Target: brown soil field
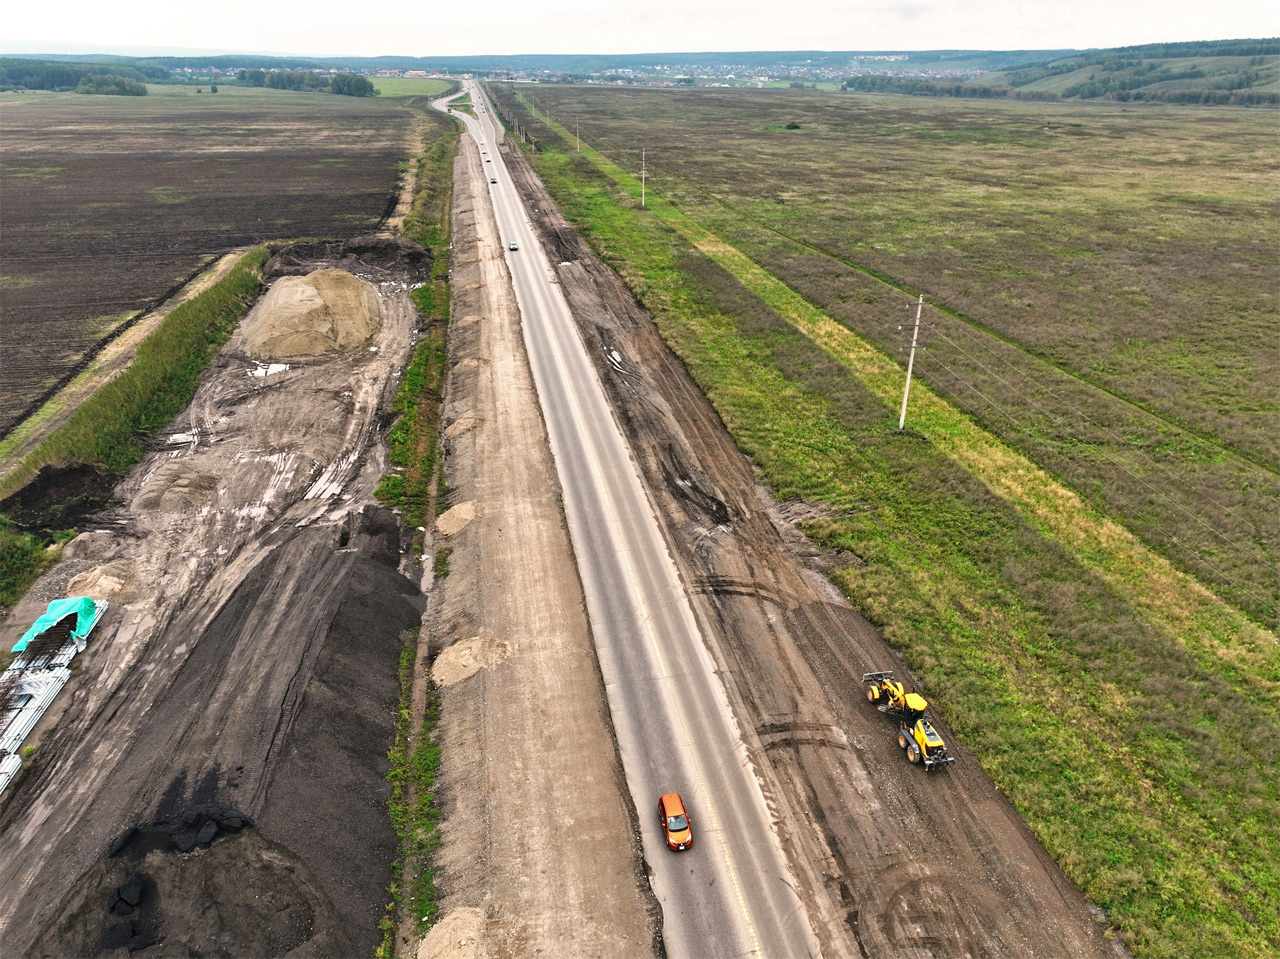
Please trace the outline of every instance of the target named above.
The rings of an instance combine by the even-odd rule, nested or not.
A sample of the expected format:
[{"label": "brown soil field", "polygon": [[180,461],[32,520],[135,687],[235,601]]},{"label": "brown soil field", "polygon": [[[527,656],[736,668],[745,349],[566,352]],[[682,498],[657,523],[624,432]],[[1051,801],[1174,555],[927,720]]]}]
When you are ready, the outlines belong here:
[{"label": "brown soil field", "polygon": [[83,364],[104,339],[222,253],[267,239],[310,236],[346,238],[368,231],[389,213],[395,201],[399,162],[404,156],[414,113],[397,102],[280,92],[276,95],[124,98],[33,94],[0,96],[0,121],[4,129],[0,183],[4,198],[4,229],[0,237],[0,308],[4,316],[4,363],[0,367],[0,436]]}]

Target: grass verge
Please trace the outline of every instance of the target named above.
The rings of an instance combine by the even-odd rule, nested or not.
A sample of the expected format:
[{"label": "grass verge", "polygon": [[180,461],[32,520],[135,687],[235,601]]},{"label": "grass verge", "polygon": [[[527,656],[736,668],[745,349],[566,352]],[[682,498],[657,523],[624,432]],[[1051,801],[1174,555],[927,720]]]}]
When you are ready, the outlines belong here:
[{"label": "grass verge", "polygon": [[32,534],[15,531],[6,519],[0,515],[0,608],[12,608],[33,582],[59,558],[62,544],[74,536],[74,531],[63,531],[47,543]]},{"label": "grass verge", "polygon": [[[398,417],[389,434],[389,462],[398,471],[383,477],[377,489],[377,498],[401,512],[403,522],[413,528],[429,525],[442,492],[438,440],[439,410],[446,371],[449,310],[449,253],[453,163],[459,139],[456,123],[435,112],[427,114],[422,153],[417,160],[416,192],[404,225],[404,234],[430,250],[433,263],[429,280],[412,293],[414,303],[427,321],[424,336],[414,349],[393,404]],[[400,844],[386,914],[380,926],[384,938],[377,951],[379,959],[395,956],[398,931],[407,930],[417,935],[428,930],[439,914],[432,856],[438,845],[439,810],[435,795],[435,777],[441,750],[432,737],[439,715],[439,700],[427,675],[415,680],[418,664],[425,662],[418,633],[406,641],[399,668],[401,690],[394,745],[389,755],[390,816]],[[447,551],[442,550],[432,559],[436,569],[447,568]],[[427,686],[415,709],[415,681]],[[415,548],[421,548],[423,537],[414,535]]]},{"label": "grass verge", "polygon": [[141,438],[164,428],[192,397],[206,368],[262,289],[262,268],[270,254],[262,245],[245,254],[228,275],[195,298],[176,307],[138,348],[137,355],[126,371],[102,387],[0,483],[0,499],[24,485],[43,465],[83,463],[114,473],[124,472],[144,458]]},{"label": "grass verge", "polygon": [[1270,747],[1278,735],[1276,638],[1246,620],[1080,501],[1062,499],[1066,489],[927,391],[916,392],[915,431],[897,432],[893,364],[715,237],[650,192],[649,210],[638,208],[639,185],[605,158],[552,131],[532,160],[561,207],[624,277],[779,498],[803,498],[827,507],[827,515],[804,526],[813,541],[860,559],[834,578],[905,656],[946,718],[1067,874],[1101,907],[1137,956],[1269,956],[1280,946],[1280,823],[1280,794]]},{"label": "grass verge", "polygon": [[399,665],[401,694],[398,706],[395,742],[389,755],[390,767],[388,778],[392,791],[389,806],[390,816],[400,844],[399,856],[394,864],[390,903],[380,926],[384,938],[376,953],[378,959],[393,957],[396,932],[403,914],[411,915],[418,929],[428,929],[439,913],[431,857],[439,842],[439,810],[435,800],[435,776],[440,760],[440,747],[434,743],[433,732],[439,718],[439,700],[433,689],[429,690],[423,721],[415,732],[412,692],[419,637],[415,632],[404,642]]}]

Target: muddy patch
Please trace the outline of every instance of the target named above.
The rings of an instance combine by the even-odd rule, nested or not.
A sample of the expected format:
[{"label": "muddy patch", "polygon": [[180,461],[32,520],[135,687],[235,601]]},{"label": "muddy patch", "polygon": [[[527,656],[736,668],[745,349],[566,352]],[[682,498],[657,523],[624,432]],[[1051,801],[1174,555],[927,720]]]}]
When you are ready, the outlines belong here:
[{"label": "muddy patch", "polygon": [[155,471],[145,489],[135,500],[137,508],[158,512],[177,513],[200,506],[207,501],[218,486],[217,476],[201,471],[187,460],[175,460],[164,464]]},{"label": "muddy patch", "polygon": [[67,467],[43,467],[31,482],[12,495],[0,501],[0,512],[20,530],[38,535],[47,535],[55,531],[75,528],[83,524],[87,518],[110,504],[116,479],[99,472],[91,466],[76,465]]},{"label": "muddy patch", "polygon": [[174,846],[154,848],[137,857],[104,855],[73,888],[52,927],[32,947],[28,955],[46,957],[144,954],[174,956],[227,955],[282,956],[296,953],[356,956],[360,951],[333,918],[333,910],[315,878],[295,855],[251,829],[182,853]]},{"label": "muddy patch", "polygon": [[291,244],[277,252],[264,267],[264,274],[268,277],[304,275],[322,267],[340,269],[354,274],[378,279],[391,278],[415,282],[425,280],[429,275],[433,261],[428,251],[420,245],[406,239],[376,235],[368,235],[345,241],[328,241]]}]

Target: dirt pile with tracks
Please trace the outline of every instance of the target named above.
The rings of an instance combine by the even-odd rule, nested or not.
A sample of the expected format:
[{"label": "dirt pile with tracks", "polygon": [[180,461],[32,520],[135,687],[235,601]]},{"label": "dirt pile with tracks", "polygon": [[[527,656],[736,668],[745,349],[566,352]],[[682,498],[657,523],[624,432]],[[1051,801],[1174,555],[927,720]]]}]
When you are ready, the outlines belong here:
[{"label": "dirt pile with tracks", "polygon": [[[387,814],[387,762],[399,692],[397,665],[405,636],[419,626],[424,602],[417,582],[402,576],[399,521],[372,498],[386,464],[381,434],[418,319],[407,295],[421,270],[388,268],[385,260],[363,265],[339,247],[332,263],[297,255],[307,275],[343,262],[365,275],[336,282],[357,295],[329,307],[331,325],[359,327],[378,317],[366,340],[335,337],[339,350],[267,367],[237,339],[224,348],[191,403],[114,492],[115,505],[66,549],[67,559],[41,579],[3,625],[7,632],[33,620],[47,599],[84,584],[109,595],[113,605],[93,635],[75,677],[37,732],[35,761],[3,796],[0,817],[0,955],[122,955],[130,948],[167,955],[371,955],[378,943],[398,843]],[[246,329],[273,323],[269,301],[262,300]]]},{"label": "dirt pile with tracks", "polygon": [[379,326],[378,294],[370,284],[344,270],[323,268],[303,276],[285,276],[275,282],[237,332],[232,345],[253,358],[268,362],[287,362],[312,359],[365,346]]},{"label": "dirt pile with tracks", "polygon": [[599,375],[644,477],[727,687],[765,791],[825,954],[832,956],[1115,956],[1120,949],[1104,937],[1105,923],[1056,866],[965,748],[959,746],[960,761],[943,774],[929,775],[907,764],[884,717],[866,704],[860,680],[863,672],[892,668],[905,677],[910,673],[873,626],[854,611],[823,574],[842,558],[819,555],[786,518],[786,510],[761,487],[711,405],[616,274],[597,258],[560,214],[519,149],[503,144],[509,168],[540,233]]}]

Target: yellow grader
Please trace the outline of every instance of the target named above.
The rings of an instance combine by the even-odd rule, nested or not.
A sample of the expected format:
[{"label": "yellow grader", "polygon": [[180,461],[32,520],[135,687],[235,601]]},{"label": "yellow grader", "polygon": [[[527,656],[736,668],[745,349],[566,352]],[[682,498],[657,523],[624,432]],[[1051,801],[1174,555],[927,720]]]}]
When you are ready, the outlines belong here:
[{"label": "yellow grader", "polygon": [[948,753],[944,741],[924,715],[928,702],[916,692],[906,692],[904,685],[896,680],[891,670],[863,674],[863,682],[867,684],[867,699],[883,713],[898,723],[898,742],[912,764],[923,764],[927,772],[940,768],[956,761]]}]

